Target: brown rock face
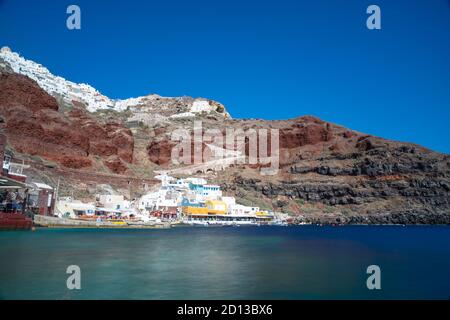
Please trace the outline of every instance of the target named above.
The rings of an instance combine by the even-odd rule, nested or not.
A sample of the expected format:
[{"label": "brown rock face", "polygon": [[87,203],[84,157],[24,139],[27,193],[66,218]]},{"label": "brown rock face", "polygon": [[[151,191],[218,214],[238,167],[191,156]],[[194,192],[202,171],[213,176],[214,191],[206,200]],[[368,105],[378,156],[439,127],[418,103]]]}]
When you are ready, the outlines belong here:
[{"label": "brown rock face", "polygon": [[[201,143],[203,156],[210,150],[207,146],[208,141],[207,132],[208,129],[218,129],[222,132],[224,149],[226,142],[226,128],[232,128],[236,134],[235,139],[235,144],[238,136],[244,141],[245,147],[245,155],[249,155],[250,136],[249,132],[254,129],[256,133],[260,129],[264,129],[268,131],[267,140],[268,153],[270,154],[271,144],[271,138],[270,129],[277,129],[279,133],[280,163],[286,165],[293,163],[297,159],[297,155],[302,153],[303,148],[309,152],[322,153],[325,147],[335,151],[340,150],[346,151],[347,143],[343,137],[345,131],[349,137],[358,135],[357,134],[341,128],[311,116],[305,116],[296,119],[277,121],[252,120],[232,121],[219,124],[215,123],[203,123],[203,136],[205,140]],[[150,161],[156,164],[165,166],[169,164],[172,148],[179,143],[170,139],[170,132],[163,131],[158,135],[155,130],[156,138],[150,142],[147,148]],[[192,143],[191,150],[193,164],[194,142],[194,138],[191,127],[186,129],[191,133],[191,139]],[[250,167],[261,167],[258,165]]]},{"label": "brown rock face", "polygon": [[116,122],[109,122],[105,124],[100,123],[86,114],[83,109],[75,109],[68,114],[73,124],[81,128],[85,136],[89,138],[89,154],[97,155],[101,157],[108,157],[114,155],[118,155],[120,159],[128,163],[132,163],[133,157],[134,140],[131,130]]},{"label": "brown rock face", "polygon": [[10,107],[21,105],[26,105],[31,111],[35,112],[44,109],[51,109],[57,111],[58,109],[58,105],[55,99],[42,90],[34,81],[25,76],[16,74],[2,74],[0,77],[1,88],[0,93],[0,101],[8,103]]},{"label": "brown rock face", "polygon": [[120,174],[125,172],[127,169],[127,167],[125,163],[117,156],[112,156],[110,157],[104,161],[104,163],[112,172]]},{"label": "brown rock face", "polygon": [[[24,76],[15,74],[1,74],[0,79],[0,114],[5,120],[5,130],[9,142],[15,150],[22,153],[39,156],[56,162],[66,167],[78,169],[93,166],[91,156],[99,156],[104,162],[106,166],[116,173],[124,173],[127,169],[126,163],[131,163],[133,159],[134,140],[131,131],[119,123],[112,122],[102,123],[91,117],[82,109],[75,109],[66,114],[58,110],[58,105],[55,99],[42,90],[34,81]],[[113,161],[108,157],[115,156]]]},{"label": "brown rock face", "polygon": [[285,129],[280,129],[280,148],[295,148],[310,144],[315,144],[324,142],[332,140],[333,135],[332,131],[329,125],[327,126],[325,122],[319,123],[313,122],[308,124],[303,124],[297,123]]},{"label": "brown rock face", "polygon": [[85,167],[89,167],[92,165],[92,161],[88,158],[87,157],[67,156],[63,156],[58,159],[60,163],[61,164],[66,167],[74,169],[80,169]]},{"label": "brown rock face", "polygon": [[171,141],[166,139],[155,141],[151,141],[147,148],[147,150],[150,161],[158,165],[165,167],[170,164],[171,160],[171,155],[172,149],[175,145],[175,143]]}]

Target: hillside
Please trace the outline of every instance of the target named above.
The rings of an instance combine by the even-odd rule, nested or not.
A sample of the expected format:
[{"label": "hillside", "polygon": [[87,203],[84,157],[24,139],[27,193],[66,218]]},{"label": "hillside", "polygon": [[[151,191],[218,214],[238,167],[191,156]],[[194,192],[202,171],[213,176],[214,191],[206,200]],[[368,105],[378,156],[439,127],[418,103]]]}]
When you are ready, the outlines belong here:
[{"label": "hillside", "polygon": [[[0,54],[0,114],[9,147],[17,158],[31,165],[27,176],[54,185],[60,179],[63,194],[89,199],[100,191],[113,189],[132,198],[144,193],[154,184],[155,171],[168,170],[175,175],[197,175],[219,184],[230,195],[234,195],[242,202],[277,211],[290,212],[297,220],[324,223],[400,223],[405,224],[450,223],[450,157],[413,144],[387,140],[351,130],[308,115],[290,120],[270,121],[255,119],[233,119],[222,104],[205,98],[147,96],[123,100],[109,99],[87,84],[76,84],[51,74],[47,69],[4,48]],[[176,144],[170,136],[177,130],[191,131],[200,120],[202,133],[212,129],[224,133],[229,129],[277,130],[279,134],[279,171],[274,175],[261,175],[261,169],[268,166],[260,163],[250,164],[222,163],[193,166],[175,165],[170,157]],[[215,148],[203,140],[199,145],[204,154],[213,153]],[[246,136],[244,153],[249,156],[250,139]]]}]

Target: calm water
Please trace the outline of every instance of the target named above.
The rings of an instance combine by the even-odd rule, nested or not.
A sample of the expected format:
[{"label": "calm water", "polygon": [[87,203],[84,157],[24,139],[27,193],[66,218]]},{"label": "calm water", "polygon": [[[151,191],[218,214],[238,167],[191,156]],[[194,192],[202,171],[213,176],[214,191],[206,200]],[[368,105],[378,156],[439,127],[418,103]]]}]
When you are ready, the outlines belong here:
[{"label": "calm water", "polygon": [[[0,299],[265,299],[340,299],[349,298],[372,299],[402,299],[429,298],[450,299],[450,227],[370,227],[366,226],[336,227],[304,226],[300,227],[210,228],[174,228],[170,230],[141,230],[41,229],[34,232],[0,232]],[[366,267],[372,264],[381,266],[381,291],[369,291],[366,287]],[[67,265],[78,265],[81,269],[81,290],[69,291],[66,287]]]}]

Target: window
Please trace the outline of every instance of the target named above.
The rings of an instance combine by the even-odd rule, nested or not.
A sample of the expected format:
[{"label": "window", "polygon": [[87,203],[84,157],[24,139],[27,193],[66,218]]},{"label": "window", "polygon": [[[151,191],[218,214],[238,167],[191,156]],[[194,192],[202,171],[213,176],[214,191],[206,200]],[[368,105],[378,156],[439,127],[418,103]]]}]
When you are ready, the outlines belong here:
[{"label": "window", "polygon": [[11,157],[9,155],[5,155],[4,158],[3,165],[3,169],[7,169],[7,170],[9,169]]}]

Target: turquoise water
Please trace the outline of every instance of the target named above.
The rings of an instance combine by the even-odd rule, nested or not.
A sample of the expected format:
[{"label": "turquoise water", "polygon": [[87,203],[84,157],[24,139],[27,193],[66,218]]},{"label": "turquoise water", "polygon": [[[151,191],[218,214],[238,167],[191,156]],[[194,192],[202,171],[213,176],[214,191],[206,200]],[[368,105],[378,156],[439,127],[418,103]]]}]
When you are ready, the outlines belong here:
[{"label": "turquoise water", "polygon": [[[339,227],[299,226],[295,227],[187,228],[176,228],[165,230],[38,229],[34,232],[0,232],[0,299],[348,299],[450,299],[450,227],[351,226]],[[368,290],[366,286],[366,267],[373,264],[381,267],[381,290]],[[66,268],[70,265],[78,265],[81,269],[81,290],[68,290]]]}]

